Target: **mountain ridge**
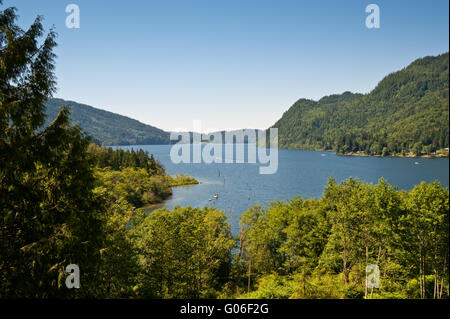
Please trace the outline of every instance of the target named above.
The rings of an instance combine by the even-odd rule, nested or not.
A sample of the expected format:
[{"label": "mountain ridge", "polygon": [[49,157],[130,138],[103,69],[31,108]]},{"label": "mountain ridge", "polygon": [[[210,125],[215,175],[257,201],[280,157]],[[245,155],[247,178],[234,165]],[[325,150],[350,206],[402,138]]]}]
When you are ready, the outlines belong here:
[{"label": "mountain ridge", "polygon": [[[417,59],[400,70],[389,74],[378,83],[373,90],[365,94],[346,91],[341,94],[333,94],[323,97],[317,101],[303,98],[298,99],[275,123],[272,127],[277,127],[279,131],[279,146],[283,148],[333,150],[342,154],[390,155],[429,154],[443,148],[448,148],[449,140],[448,120],[449,116],[448,106],[449,88],[448,78],[449,68],[449,52],[436,56],[429,56]],[[71,112],[70,116],[73,123],[77,124],[100,145],[125,145],[170,144],[170,132],[140,122],[134,119],[73,101],[54,98],[47,100],[46,126],[54,119],[60,108],[67,107]]]},{"label": "mountain ridge", "polygon": [[363,153],[369,155],[429,154],[443,148],[448,147],[449,132],[448,125],[448,69],[448,52],[437,56],[429,56],[415,60],[405,68],[391,73],[382,79],[372,91],[366,94],[347,92],[325,96],[318,100],[298,99],[272,127],[277,127],[279,131],[279,146],[285,148],[336,150],[340,154]]},{"label": "mountain ridge", "polygon": [[106,145],[122,145],[169,144],[169,140],[170,133],[126,116],[111,112],[73,101],[56,98],[50,98],[46,104],[46,121],[45,125],[47,125],[54,119],[61,108],[66,107],[71,111],[70,117],[72,122],[79,125],[87,134],[92,136],[99,144]]}]

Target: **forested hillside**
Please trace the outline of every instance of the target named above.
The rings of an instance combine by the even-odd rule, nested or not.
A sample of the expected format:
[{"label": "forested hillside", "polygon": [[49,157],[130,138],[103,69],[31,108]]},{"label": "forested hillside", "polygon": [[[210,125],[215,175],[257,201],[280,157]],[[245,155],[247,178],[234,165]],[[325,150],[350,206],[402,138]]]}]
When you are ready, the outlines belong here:
[{"label": "forested hillside", "polygon": [[449,53],[433,57],[426,57],[415,61],[405,68],[387,76],[368,94],[355,94],[348,92],[338,95],[332,95],[324,97],[318,101],[299,99],[273,126],[279,128],[279,143],[281,147],[292,148],[323,149],[335,150],[340,153],[360,152],[370,155],[413,155],[430,154],[449,145],[449,70]]},{"label": "forested hillside", "polygon": [[46,102],[46,122],[45,127],[55,118],[61,108],[66,107],[71,111],[70,118],[73,123],[80,125],[81,129],[94,138],[99,144],[106,145],[136,145],[159,144],[169,144],[169,133],[149,125],[144,124],[136,120],[120,115],[75,102],[61,99],[51,98]]}]

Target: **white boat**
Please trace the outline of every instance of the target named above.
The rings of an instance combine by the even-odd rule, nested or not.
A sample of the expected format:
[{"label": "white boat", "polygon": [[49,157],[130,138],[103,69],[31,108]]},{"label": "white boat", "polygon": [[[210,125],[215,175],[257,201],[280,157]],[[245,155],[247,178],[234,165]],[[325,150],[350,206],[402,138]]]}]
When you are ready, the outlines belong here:
[{"label": "white boat", "polygon": [[421,164],[418,162],[413,163],[416,165],[417,165]]},{"label": "white boat", "polygon": [[216,194],[213,196],[216,200],[218,197],[218,195]]}]

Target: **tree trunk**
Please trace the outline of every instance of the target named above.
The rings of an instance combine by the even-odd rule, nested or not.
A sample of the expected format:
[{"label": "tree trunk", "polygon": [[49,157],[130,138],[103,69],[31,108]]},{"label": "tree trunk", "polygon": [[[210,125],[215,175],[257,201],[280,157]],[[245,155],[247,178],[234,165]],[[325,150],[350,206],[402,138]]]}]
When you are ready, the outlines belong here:
[{"label": "tree trunk", "polygon": [[248,278],[248,293],[250,292],[251,282],[251,260],[249,263]]},{"label": "tree trunk", "polygon": [[349,282],[349,270],[347,266],[347,262],[348,261],[344,260],[343,271],[344,275],[345,285],[347,286]]},{"label": "tree trunk", "polygon": [[[368,292],[367,277],[367,272],[366,270],[365,281],[365,299],[367,299]],[[368,250],[368,246],[364,247],[366,248],[366,268],[368,265],[368,254],[369,256]]]},{"label": "tree trunk", "polygon": [[433,299],[437,299],[437,293],[439,282],[438,283],[437,273],[435,269],[434,274],[434,284],[433,295]]}]

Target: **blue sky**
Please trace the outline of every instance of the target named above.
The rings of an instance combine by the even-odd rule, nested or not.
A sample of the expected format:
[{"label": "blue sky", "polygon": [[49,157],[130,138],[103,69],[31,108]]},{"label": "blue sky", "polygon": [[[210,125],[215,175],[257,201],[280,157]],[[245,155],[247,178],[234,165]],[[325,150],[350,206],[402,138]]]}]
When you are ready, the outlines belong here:
[{"label": "blue sky", "polygon": [[[268,128],[299,98],[319,99],[323,96],[346,91],[368,93],[386,75],[404,67],[419,57],[439,54],[449,50],[449,5],[447,0],[419,1],[391,1],[360,0],[332,1],[198,0],[123,1],[101,0],[4,0],[4,6],[17,6],[20,17],[19,23],[24,27],[29,25],[37,14],[44,16],[46,28],[54,25],[58,34],[56,73],[58,80],[57,97],[72,100],[131,117],[166,130],[192,129],[192,120],[201,120],[204,129]],[[365,27],[365,8],[370,2],[380,6],[381,26],[378,30]],[[80,7],[81,29],[68,29],[65,25],[66,16],[65,7],[72,2]]]}]

